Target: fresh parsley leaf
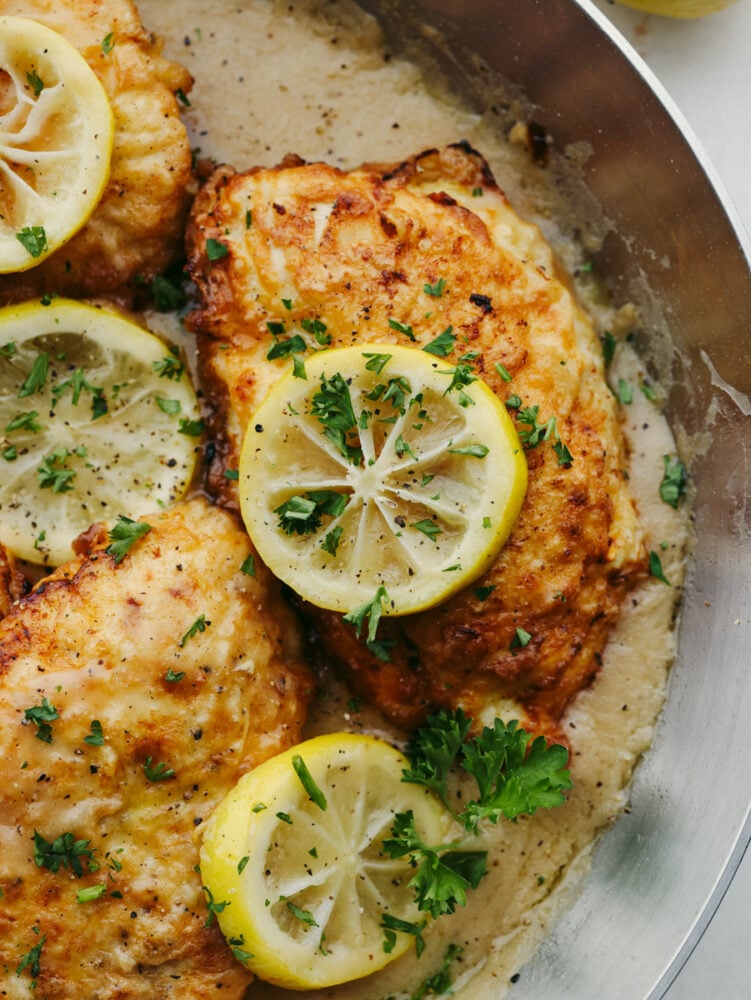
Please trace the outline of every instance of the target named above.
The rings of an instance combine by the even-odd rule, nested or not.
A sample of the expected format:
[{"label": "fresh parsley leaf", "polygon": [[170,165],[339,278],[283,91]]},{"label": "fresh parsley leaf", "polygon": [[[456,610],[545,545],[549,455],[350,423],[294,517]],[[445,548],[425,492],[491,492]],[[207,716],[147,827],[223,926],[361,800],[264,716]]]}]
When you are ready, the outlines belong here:
[{"label": "fresh parsley leaf", "polygon": [[99,720],[94,719],[90,723],[90,734],[83,738],[83,742],[93,746],[104,746],[104,738],[102,725]]},{"label": "fresh parsley leaf", "polygon": [[152,782],[157,782],[175,777],[176,773],[174,769],[169,767],[164,761],[152,766],[152,758],[150,755],[143,766],[144,773],[147,779]]},{"label": "fresh parsley leaf", "polygon": [[512,650],[526,647],[532,639],[532,635],[520,627],[517,627],[510,642],[509,647]]},{"label": "fresh parsley leaf", "polygon": [[463,455],[482,459],[488,454],[489,448],[482,444],[471,444],[466,446],[453,448],[447,448],[447,453],[452,454]]},{"label": "fresh parsley leaf", "polygon": [[180,647],[184,647],[190,639],[194,637],[199,633],[205,632],[206,628],[210,626],[211,622],[206,619],[205,613],[201,613],[186,632],[181,638],[179,642]]},{"label": "fresh parsley leaf", "polygon": [[35,828],[33,837],[34,849],[34,859],[37,867],[43,867],[56,874],[60,868],[69,869],[80,879],[85,873],[84,864],[88,872],[95,872],[99,870],[100,866],[94,858],[94,850],[89,848],[90,841],[82,839],[77,840],[72,832],[65,832],[52,841],[47,841]]},{"label": "fresh parsley leaf", "polygon": [[49,250],[48,246],[46,232],[43,226],[27,226],[22,228],[19,232],[15,234],[17,239],[32,258],[37,259]]},{"label": "fresh parsley leaf", "polygon": [[26,79],[33,92],[35,97],[39,97],[45,85],[41,78],[37,74],[36,70],[32,70],[26,73]]},{"label": "fresh parsley leaf", "polygon": [[456,341],[456,336],[452,331],[452,326],[449,326],[435,338],[423,347],[424,351],[439,357],[445,358],[453,351]]},{"label": "fresh parsley leaf", "polygon": [[287,535],[298,534],[303,535],[313,533],[321,527],[323,514],[336,518],[340,516],[349,501],[349,495],[327,490],[322,490],[294,496],[273,510],[279,517],[278,527],[284,530]]},{"label": "fresh parsley leaf", "polygon": [[319,926],[312,913],[299,907],[290,900],[284,899],[287,907],[296,918],[306,925],[312,927],[317,927]]},{"label": "fresh parsley leaf", "polygon": [[107,532],[111,543],[105,549],[106,553],[113,556],[116,564],[120,563],[136,542],[151,530],[151,526],[144,522],[137,522],[123,515],[119,515],[117,523]]},{"label": "fresh parsley leaf", "polygon": [[426,978],[414,993],[410,996],[409,1000],[422,1000],[428,993],[438,996],[450,995],[452,982],[448,971],[452,962],[464,949],[460,946],[452,943],[447,948],[440,966],[436,972]]},{"label": "fresh parsley leaf", "polygon": [[606,369],[610,366],[614,356],[617,343],[616,339],[610,331],[605,331],[601,338],[602,349],[604,362]]},{"label": "fresh parsley leaf", "polygon": [[47,377],[49,365],[49,356],[47,352],[42,352],[35,358],[28,376],[26,378],[19,389],[18,398],[24,398],[33,394],[39,391],[44,387]]},{"label": "fresh parsley leaf", "polygon": [[672,585],[665,575],[662,565],[660,557],[657,552],[653,550],[649,552],[649,574],[671,587]]},{"label": "fresh parsley leaf", "polygon": [[201,419],[195,420],[191,420],[187,418],[180,418],[178,432],[187,436],[194,437],[199,437],[204,433],[205,427],[204,423]]},{"label": "fresh parsley leaf", "polygon": [[15,971],[16,975],[20,976],[24,970],[28,968],[33,981],[39,976],[41,969],[40,962],[42,949],[46,940],[46,935],[43,935],[35,946],[25,953]]},{"label": "fresh parsley leaf", "polygon": [[389,317],[388,324],[390,328],[408,337],[408,339],[414,342],[416,339],[411,325],[405,325]]},{"label": "fresh parsley leaf", "polygon": [[323,321],[318,318],[305,318],[300,320],[300,325],[304,331],[312,335],[318,344],[322,346],[326,346],[330,343],[332,339],[331,335],[327,333],[327,326]]},{"label": "fresh parsley leaf", "polygon": [[207,259],[211,262],[215,262],[224,258],[229,254],[229,247],[220,241],[214,238],[208,238],[205,246]]},{"label": "fresh parsley leaf", "polygon": [[179,353],[177,348],[173,346],[169,348],[170,354],[162,359],[152,363],[152,367],[158,374],[160,378],[166,378],[170,380],[180,381],[185,370],[185,366],[179,358]]},{"label": "fresh parsley leaf", "polygon": [[31,410],[19,414],[10,421],[5,427],[5,433],[11,433],[17,430],[25,430],[35,434],[43,429],[36,419],[39,415],[37,410]]},{"label": "fresh parsley leaf", "polygon": [[97,900],[106,894],[107,888],[107,883],[101,883],[84,888],[78,891],[76,895],[76,903],[81,904]]},{"label": "fresh parsley leaf", "polygon": [[358,467],[364,459],[357,438],[357,423],[347,382],[339,372],[328,378],[322,373],[320,389],[313,395],[311,402],[311,414],[316,417],[324,429],[324,434],[348,462]]},{"label": "fresh parsley leaf", "polygon": [[426,518],[412,524],[411,526],[424,534],[435,544],[436,542],[437,536],[443,533],[443,531],[435,521],[429,518]]},{"label": "fresh parsley leaf", "polygon": [[455,712],[443,711],[428,717],[424,725],[412,733],[404,752],[411,766],[403,771],[403,781],[423,785],[436,793],[451,812],[447,782],[452,766],[456,763],[469,733],[471,721],[459,707]]},{"label": "fresh parsley leaf", "polygon": [[103,54],[108,55],[113,51],[115,44],[113,32],[108,32],[105,36],[102,41],[101,47]]},{"label": "fresh parsley leaf", "polygon": [[377,589],[373,598],[342,617],[344,621],[354,626],[357,638],[360,637],[365,621],[368,620],[368,629],[366,639],[366,647],[379,659],[387,663],[390,658],[389,650],[394,642],[376,639],[378,626],[383,610],[383,603],[390,600],[385,587],[381,585]]},{"label": "fresh parsley leaf", "polygon": [[206,896],[208,914],[205,920],[205,927],[209,927],[213,922],[215,915],[224,911],[227,906],[231,905],[229,901],[217,902],[214,897],[210,889],[205,886],[201,886]]},{"label": "fresh parsley leaf", "polygon": [[680,500],[685,494],[687,485],[687,475],[685,465],[677,458],[673,459],[668,455],[663,455],[663,462],[664,470],[662,480],[659,487],[660,498],[676,510]]},{"label": "fresh parsley leaf", "polygon": [[501,378],[505,382],[509,382],[512,380],[512,376],[508,371],[503,364],[499,363],[495,363],[494,367],[497,373]]},{"label": "fresh parsley leaf", "polygon": [[241,564],[240,571],[245,574],[252,577],[256,577],[256,571],[254,555],[251,552]]},{"label": "fresh parsley leaf", "polygon": [[367,359],[365,366],[366,370],[373,371],[377,374],[381,374],[385,366],[391,359],[394,355],[382,353],[370,353],[364,352],[363,357]]},{"label": "fresh parsley leaf", "polygon": [[47,743],[52,743],[52,728],[50,723],[60,717],[55,706],[51,704],[46,696],[44,696],[41,705],[31,707],[24,710],[24,719],[33,723],[37,726],[36,738]]},{"label": "fresh parsley leaf", "polygon": [[172,667],[168,667],[168,668],[163,678],[169,683],[178,683],[183,680],[186,675],[184,671],[179,671],[177,672],[173,671]]},{"label": "fresh parsley leaf", "polygon": [[392,951],[396,943],[396,933],[405,933],[415,937],[415,946],[418,959],[423,954],[425,943],[422,932],[427,925],[427,919],[417,923],[404,920],[393,915],[386,911],[382,915],[381,928],[385,930],[383,948],[387,954]]},{"label": "fresh parsley leaf", "polygon": [[301,755],[295,754],[292,759],[293,768],[311,801],[319,807],[322,811],[326,811],[327,807],[327,799],[313,777]]},{"label": "fresh parsley leaf", "polygon": [[633,403],[633,391],[629,382],[623,378],[619,378],[618,381],[617,392],[617,396],[622,405],[627,405]]},{"label": "fresh parsley leaf", "polygon": [[187,297],[182,285],[164,276],[158,275],[153,278],[151,285],[151,292],[156,310],[163,313],[176,312],[184,308],[187,302]]}]

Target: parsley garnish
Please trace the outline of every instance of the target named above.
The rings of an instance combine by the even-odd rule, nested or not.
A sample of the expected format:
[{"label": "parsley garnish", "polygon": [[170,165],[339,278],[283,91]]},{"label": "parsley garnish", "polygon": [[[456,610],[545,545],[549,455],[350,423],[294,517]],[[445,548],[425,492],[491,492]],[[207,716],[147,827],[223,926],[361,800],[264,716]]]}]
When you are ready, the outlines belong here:
[{"label": "parsley garnish", "polygon": [[442,530],[436,522],[429,518],[426,518],[412,524],[411,526],[424,534],[434,543],[436,543],[436,537],[444,532]]},{"label": "parsley garnish", "polygon": [[517,626],[513,635],[508,648],[512,650],[526,647],[530,642],[532,638],[531,634],[522,628]]},{"label": "parsley garnish", "polygon": [[183,287],[178,283],[158,274],[153,279],[151,285],[151,292],[156,310],[164,313],[178,311],[186,305],[187,297]]},{"label": "parsley garnish", "polygon": [[179,414],[181,411],[181,401],[174,399],[167,399],[156,395],[155,400],[160,410],[166,414],[171,416]]},{"label": "parsley garnish", "polygon": [[64,833],[51,842],[46,839],[34,829],[34,859],[37,867],[44,867],[56,875],[60,868],[72,870],[79,879],[85,874],[84,864],[89,873],[98,871],[100,866],[94,858],[94,850],[89,848],[90,841],[82,839],[76,840],[72,832]]},{"label": "parsley garnish", "polygon": [[206,628],[211,625],[210,621],[206,619],[206,615],[202,612],[193,623],[188,630],[182,637],[179,642],[180,647],[184,647],[188,641],[199,633],[205,632]]},{"label": "parsley garnish", "polygon": [[39,414],[37,410],[32,410],[16,415],[5,427],[5,432],[10,433],[16,430],[26,430],[32,433],[36,433],[42,430],[42,426],[38,423],[37,418]]},{"label": "parsley garnish", "polygon": [[152,782],[157,782],[175,777],[176,773],[174,769],[169,767],[164,761],[152,766],[152,758],[150,755],[143,766],[144,773],[147,779]]},{"label": "parsley garnish", "polygon": [[32,258],[36,259],[42,256],[48,250],[48,246],[46,232],[43,226],[28,226],[22,228],[20,232],[16,233],[16,237]]},{"label": "parsley garnish", "polygon": [[205,927],[209,927],[213,922],[215,914],[223,912],[226,907],[232,904],[228,901],[216,902],[212,892],[205,886],[201,886],[206,895],[208,914],[205,921]]},{"label": "parsley garnish", "polygon": [[323,514],[333,517],[339,517],[349,503],[349,496],[326,490],[322,490],[294,496],[273,510],[279,517],[278,527],[290,535],[297,533],[301,535],[313,533],[321,526],[321,518]]},{"label": "parsley garnish", "polygon": [[[32,978],[32,986],[36,985],[34,981],[40,972],[40,961],[42,949],[46,939],[46,935],[43,935],[37,944],[28,951],[22,958],[15,971],[17,976],[20,976],[23,971],[28,968]],[[35,927],[35,933],[39,933]]]},{"label": "parsley garnish", "polygon": [[321,548],[329,554],[335,557],[343,532],[343,528],[338,525],[328,531],[320,543]]},{"label": "parsley garnish", "polygon": [[103,729],[100,720],[93,719],[90,723],[90,734],[83,738],[83,742],[93,746],[104,746],[104,740]]},{"label": "parsley garnish", "polygon": [[59,718],[58,712],[55,706],[51,704],[46,696],[44,696],[41,705],[31,707],[24,710],[24,719],[32,722],[37,726],[36,738],[47,743],[52,743],[52,727],[49,723]]},{"label": "parsley garnish", "polygon": [[324,434],[348,462],[356,466],[362,463],[363,458],[359,443],[350,443],[348,438],[357,433],[357,423],[347,382],[340,373],[336,373],[330,379],[321,374],[321,388],[312,396],[311,407],[311,414],[315,416],[324,427]]},{"label": "parsley garnish", "polygon": [[327,807],[327,799],[313,777],[303,759],[299,754],[295,754],[292,759],[292,764],[295,771],[311,801],[319,807],[322,811],[326,811]]},{"label": "parsley garnish", "polygon": [[440,277],[434,285],[427,283],[423,287],[424,293],[432,297],[439,298],[442,296],[446,286],[446,280]]},{"label": "parsley garnish", "polygon": [[470,457],[483,458],[489,453],[489,447],[482,444],[471,444],[466,446],[454,448],[448,447],[446,451],[450,454],[466,455]]},{"label": "parsley garnish", "polygon": [[359,638],[366,620],[368,621],[368,629],[366,639],[366,646],[376,657],[384,662],[388,662],[390,658],[389,649],[395,643],[387,640],[377,640],[376,635],[383,608],[383,602],[389,602],[389,597],[385,587],[380,585],[373,598],[342,617],[344,621],[354,626],[357,638]]},{"label": "parsley garnish", "polygon": [[435,973],[425,979],[416,992],[412,994],[409,1000],[422,1000],[429,993],[439,996],[450,995],[452,982],[448,972],[450,965],[463,950],[461,946],[452,943],[448,946],[440,967]]},{"label": "parsley garnish", "polygon": [[303,330],[313,336],[317,343],[322,346],[326,346],[330,343],[332,339],[331,335],[327,333],[327,326],[323,321],[318,318],[305,318],[300,320],[300,324]]},{"label": "parsley garnish", "polygon": [[200,437],[204,432],[205,426],[202,420],[191,420],[187,418],[181,418],[179,421],[178,433],[193,437]]},{"label": "parsley garnish", "polygon": [[671,587],[672,585],[665,575],[662,565],[660,557],[656,551],[652,550],[649,553],[649,574]]},{"label": "parsley garnish", "polygon": [[169,683],[178,683],[183,680],[186,675],[184,671],[180,671],[176,672],[170,667],[169,666],[164,676],[165,680]]},{"label": "parsley garnish", "polygon": [[[533,738],[514,721],[505,724],[498,718],[492,727],[484,727],[479,736],[469,737],[471,722],[460,708],[452,712],[442,710],[411,736],[405,751],[411,766],[403,771],[403,780],[423,785],[436,793],[450,812],[469,834],[476,834],[483,819],[496,824],[502,815],[511,820],[523,814],[533,814],[538,808],[551,808],[565,802],[564,791],[572,787],[570,773],[565,767],[568,757],[567,749],[560,745],[548,745],[544,737]],[[409,885],[414,888],[419,909],[435,916],[453,912],[457,905],[465,905],[467,888],[475,888],[486,872],[486,851],[465,851],[461,843],[430,846],[424,843],[415,829],[413,812],[397,813],[390,837],[384,841],[384,849],[391,857],[407,857],[417,870]],[[479,793],[458,814],[453,808],[448,786],[449,774],[456,764],[475,779]]]},{"label": "parsley garnish", "polygon": [[115,525],[109,530],[108,535],[111,544],[104,549],[106,553],[113,556],[115,563],[119,564],[137,541],[151,530],[151,526],[144,522],[137,522],[121,514]]},{"label": "parsley garnish", "polygon": [[390,328],[407,336],[410,341],[415,341],[416,339],[411,325],[405,325],[389,317],[388,324]]},{"label": "parsley garnish", "polygon": [[220,241],[214,238],[209,238],[206,242],[206,255],[209,261],[214,262],[222,259],[229,254],[229,247]]},{"label": "parsley garnish", "polygon": [[280,897],[286,904],[287,907],[296,918],[308,926],[315,927],[319,926],[311,912],[300,908],[290,900],[286,899],[286,897]]},{"label": "parsley garnish", "polygon": [[63,464],[71,454],[67,448],[61,447],[56,449],[43,459],[37,470],[40,488],[51,488],[55,494],[68,492],[74,489],[72,482],[77,474],[75,470],[69,468]]},{"label": "parsley garnish", "polygon": [[602,349],[604,362],[606,369],[610,366],[614,356],[617,342],[613,334],[609,331],[605,331],[601,338]]},{"label": "parsley garnish", "polygon": [[76,897],[76,903],[82,904],[96,900],[102,897],[106,893],[107,889],[106,883],[100,883],[95,885],[87,887],[78,891]]},{"label": "parsley garnish", "polygon": [[446,395],[453,390],[457,390],[458,394],[458,402],[463,407],[467,407],[474,404],[474,400],[464,391],[466,387],[478,379],[474,373],[471,363],[466,362],[473,360],[474,355],[468,354],[459,359],[460,363],[454,368],[443,371],[440,373],[452,375],[452,379],[448,387],[443,394]]},{"label": "parsley garnish", "polygon": [[172,380],[180,381],[185,370],[185,366],[179,358],[179,353],[177,348],[173,346],[169,348],[170,355],[152,363],[152,367],[158,374],[160,378],[165,378]]},{"label": "parsley garnish", "polygon": [[241,565],[240,570],[244,574],[252,577],[256,577],[256,571],[254,555],[250,553],[245,559]]},{"label": "parsley garnish", "polygon": [[32,70],[26,73],[26,79],[33,91],[35,97],[39,97],[45,85],[41,78],[37,74],[36,70]]},{"label": "parsley garnish", "polygon": [[42,389],[46,382],[49,364],[49,356],[46,352],[42,352],[37,356],[27,377],[22,384],[18,393],[18,398],[24,398]]},{"label": "parsley garnish", "polygon": [[[551,440],[553,449],[558,459],[558,466],[566,466],[572,464],[573,458],[567,446],[561,441],[557,426],[556,416],[552,416],[544,423],[539,422],[539,405],[534,405],[522,408],[521,401],[518,397],[510,397],[506,402],[506,407],[517,409],[517,420],[521,426],[518,431],[520,440],[525,447],[530,449],[538,446],[541,442]],[[513,399],[514,407],[510,406]]]},{"label": "parsley garnish", "polygon": [[664,473],[659,488],[661,499],[675,509],[677,509],[681,497],[685,495],[687,480],[686,468],[678,458],[673,459],[668,455],[663,456]]},{"label": "parsley garnish", "polygon": [[632,388],[629,382],[622,378],[618,378],[617,396],[622,405],[627,405],[633,403],[633,393]]},{"label": "parsley garnish", "polygon": [[396,932],[409,934],[415,937],[416,954],[419,958],[424,951],[425,943],[422,932],[427,925],[427,920],[423,920],[419,924],[401,919],[385,911],[380,925],[384,932],[383,951],[388,954],[392,952],[396,942]]},{"label": "parsley garnish", "polygon": [[114,32],[108,32],[105,36],[102,41],[101,47],[103,54],[107,55],[111,53],[115,45],[114,36]]},{"label": "parsley garnish", "polygon": [[365,366],[366,370],[373,371],[377,374],[381,374],[385,366],[391,359],[394,356],[390,354],[372,353],[367,353],[363,352],[363,357],[367,359]]},{"label": "parsley garnish", "polygon": [[496,363],[494,367],[497,373],[501,378],[505,382],[509,382],[512,380],[512,376],[508,371],[502,363]]},{"label": "parsley garnish", "polygon": [[424,351],[439,357],[447,357],[454,349],[456,338],[452,331],[452,326],[449,326],[430,342],[423,347]]}]

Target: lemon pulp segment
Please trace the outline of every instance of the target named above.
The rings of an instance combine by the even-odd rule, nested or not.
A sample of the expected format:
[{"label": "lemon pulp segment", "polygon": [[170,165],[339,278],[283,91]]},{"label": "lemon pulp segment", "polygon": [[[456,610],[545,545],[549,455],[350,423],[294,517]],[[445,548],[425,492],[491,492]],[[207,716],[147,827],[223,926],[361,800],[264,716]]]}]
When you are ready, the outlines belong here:
[{"label": "lemon pulp segment", "polygon": [[20,271],[33,267],[78,231],[94,210],[108,179],[114,131],[113,117],[108,97],[92,69],[76,49],[59,33],[33,20],[18,17],[0,16],[0,220],[0,272]]},{"label": "lemon pulp segment", "polygon": [[507,538],[521,506],[527,483],[526,461],[512,420],[487,384],[478,379],[463,387],[451,388],[453,366],[422,350],[391,345],[372,344],[320,352],[305,360],[305,378],[291,372],[276,383],[248,424],[240,461],[239,483],[242,517],[261,556],[274,573],[306,599],[319,606],[345,612],[369,600],[381,586],[388,593],[384,614],[404,614],[431,606],[472,581],[488,567]]},{"label": "lemon pulp segment", "polygon": [[[261,978],[292,989],[319,988],[365,976],[394,960],[415,942],[409,934],[398,933],[392,949],[384,948],[384,914],[411,923],[424,922],[408,883],[414,871],[404,859],[389,858],[381,844],[390,835],[396,813],[413,810],[416,829],[426,843],[439,844],[446,835],[446,812],[428,790],[401,781],[406,759],[389,744],[369,736],[337,733],[313,738],[269,760],[244,776],[212,814],[201,843],[201,876],[223,932],[247,966]],[[301,760],[324,800],[313,801],[296,767]]]},{"label": "lemon pulp segment", "polygon": [[0,541],[19,557],[37,563],[58,565],[72,556],[71,541],[94,521],[115,522],[119,515],[135,518],[166,505],[185,493],[194,471],[200,423],[196,397],[182,363],[163,341],[116,313],[59,298],[46,306],[36,302],[0,310]]}]

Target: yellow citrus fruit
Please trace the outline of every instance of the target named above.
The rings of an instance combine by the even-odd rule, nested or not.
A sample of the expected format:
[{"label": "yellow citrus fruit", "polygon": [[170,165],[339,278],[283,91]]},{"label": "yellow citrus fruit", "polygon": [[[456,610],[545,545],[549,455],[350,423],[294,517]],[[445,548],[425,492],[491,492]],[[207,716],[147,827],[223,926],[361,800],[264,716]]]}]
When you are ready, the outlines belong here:
[{"label": "yellow citrus fruit", "polygon": [[113,116],[107,95],[92,69],[78,52],[62,35],[35,21],[19,17],[0,16],[0,229],[0,272],[20,271],[33,267],[76,233],[91,215],[107,183],[113,139]]},{"label": "yellow citrus fruit", "polygon": [[466,364],[454,366],[422,349],[372,344],[318,352],[284,376],[273,388],[250,421],[242,449],[239,474],[241,508],[245,524],[261,556],[274,573],[307,600],[322,607],[347,613],[378,594],[383,595],[383,614],[405,614],[431,606],[472,581],[488,567],[507,538],[521,506],[527,483],[526,461],[515,428],[503,404]]},{"label": "yellow citrus fruit", "polygon": [[241,778],[211,816],[202,839],[200,869],[209,904],[237,957],[262,979],[292,989],[321,988],[362,977],[385,966],[416,943],[411,933],[385,934],[386,927],[400,921],[424,927],[425,915],[419,912],[409,880],[415,872],[404,858],[390,858],[381,842],[390,836],[396,814],[412,810],[418,835],[427,843],[440,844],[447,834],[447,813],[428,789],[401,781],[407,761],[393,746],[369,736],[339,733],[315,737],[269,760]]},{"label": "yellow citrus fruit", "polygon": [[94,521],[115,522],[120,515],[135,518],[170,503],[184,493],[192,477],[201,429],[196,397],[183,364],[165,342],[115,312],[63,299],[53,299],[49,305],[33,302],[0,310],[0,542],[19,557],[36,563],[57,565],[74,555],[70,543]]},{"label": "yellow citrus fruit", "polygon": [[698,18],[712,13],[732,5],[737,0],[620,0],[620,2],[630,7],[663,16],[678,18]]}]

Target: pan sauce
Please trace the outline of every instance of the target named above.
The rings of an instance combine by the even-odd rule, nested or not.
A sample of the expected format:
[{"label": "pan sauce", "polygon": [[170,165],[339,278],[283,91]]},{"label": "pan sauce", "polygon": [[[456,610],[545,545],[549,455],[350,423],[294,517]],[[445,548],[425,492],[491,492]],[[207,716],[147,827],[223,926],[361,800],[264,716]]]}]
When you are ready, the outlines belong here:
[{"label": "pan sauce", "polygon": [[[483,114],[467,109],[416,65],[386,53],[377,24],[349,3],[283,3],[276,0],[140,0],[144,23],[166,39],[166,54],[183,62],[197,79],[187,114],[193,146],[203,155],[242,169],[258,164],[276,164],[288,151],[348,168],[364,161],[393,161],[420,150],[465,138],[485,155],[513,205],[539,223],[570,270],[586,258],[555,223],[568,215],[565,205],[557,203],[551,173],[531,162],[526,147],[506,141],[507,122],[491,107]],[[668,668],[674,652],[673,616],[682,576],[685,529],[683,518],[658,498],[665,454],[675,455],[675,443],[657,406],[636,389],[632,403],[624,408],[624,431],[631,448],[630,482],[642,519],[649,549],[658,550],[671,588],[653,578],[633,593],[607,648],[603,670],[591,689],[581,694],[565,716],[564,727],[570,739],[575,790],[564,808],[494,829],[486,844],[492,852],[491,871],[464,909],[432,927],[427,950],[418,962],[413,952],[373,978],[322,993],[326,996],[352,998],[410,996],[439,966],[448,943],[460,944],[464,952],[450,965],[454,991],[466,997],[501,997],[586,872],[589,852],[597,835],[627,806],[629,778],[640,755],[647,750],[664,699]],[[333,692],[311,723],[311,731],[361,729],[399,738],[369,709],[354,716],[347,711],[347,696]],[[603,304],[586,277],[580,287],[598,329],[625,335],[634,319],[628,308],[618,313]],[[611,368],[611,383],[625,377],[635,389],[646,377],[638,359],[622,345]],[[255,982],[248,996],[283,996],[283,992]],[[526,133],[517,127],[511,138]]]}]

